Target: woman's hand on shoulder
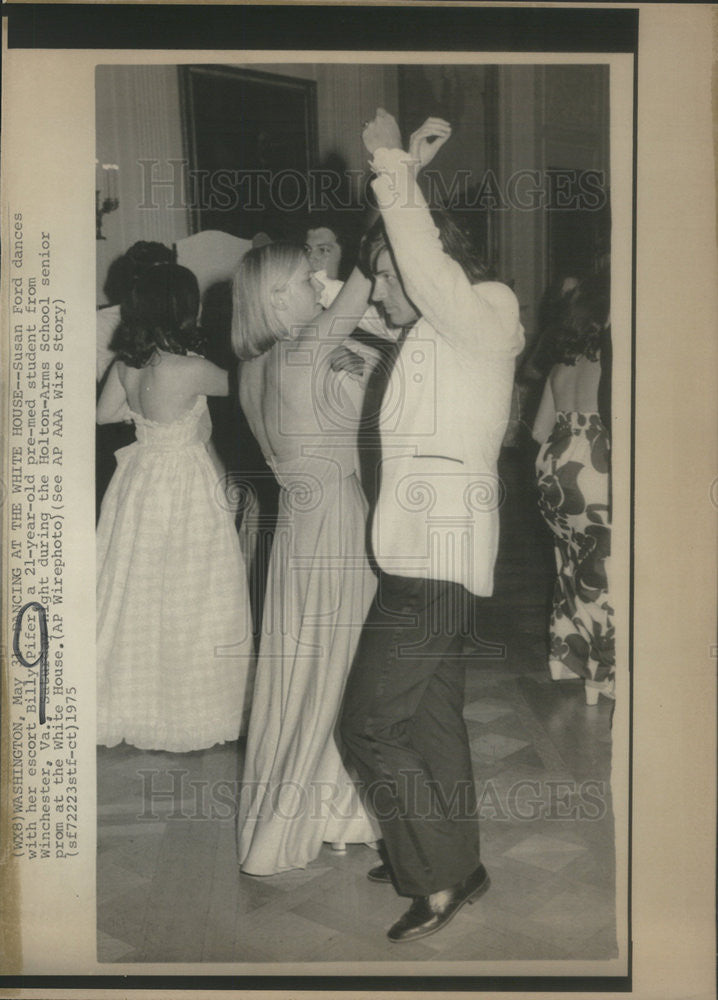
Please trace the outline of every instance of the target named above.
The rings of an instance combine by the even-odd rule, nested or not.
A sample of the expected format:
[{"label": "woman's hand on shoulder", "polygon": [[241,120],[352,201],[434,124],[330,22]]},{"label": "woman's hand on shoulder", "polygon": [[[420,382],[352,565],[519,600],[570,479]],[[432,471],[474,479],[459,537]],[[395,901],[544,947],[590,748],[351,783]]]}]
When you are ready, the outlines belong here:
[{"label": "woman's hand on shoulder", "polygon": [[363,358],[346,346],[342,345],[333,350],[329,356],[329,360],[331,369],[336,372],[346,371],[349,376],[358,379],[362,379],[365,368],[365,362]]}]

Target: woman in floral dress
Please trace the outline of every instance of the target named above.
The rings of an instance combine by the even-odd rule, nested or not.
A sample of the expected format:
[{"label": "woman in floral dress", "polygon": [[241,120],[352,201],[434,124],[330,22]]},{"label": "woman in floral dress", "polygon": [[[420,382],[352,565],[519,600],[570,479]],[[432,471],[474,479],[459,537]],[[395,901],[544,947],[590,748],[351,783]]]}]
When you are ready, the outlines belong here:
[{"label": "woman in floral dress", "polygon": [[609,295],[607,276],[595,275],[580,282],[567,298],[554,329],[548,335],[546,346],[552,364],[532,433],[541,446],[536,462],[541,513],[553,534],[557,571],[550,625],[550,669],[553,680],[577,676],[584,679],[587,704],[596,704],[600,693],[613,698],[615,662],[615,637],[609,583],[611,536],[610,466],[610,421],[606,405],[607,363],[610,356]]}]

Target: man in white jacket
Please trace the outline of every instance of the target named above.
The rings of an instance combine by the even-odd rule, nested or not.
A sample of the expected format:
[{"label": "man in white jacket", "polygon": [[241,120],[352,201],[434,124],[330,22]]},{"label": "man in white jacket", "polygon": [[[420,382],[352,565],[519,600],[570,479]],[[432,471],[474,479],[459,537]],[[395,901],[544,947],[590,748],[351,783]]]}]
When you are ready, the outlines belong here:
[{"label": "man in white jacket", "polygon": [[524,343],[516,297],[506,285],[486,280],[459,233],[449,220],[437,227],[415,179],[451,133],[449,124],[433,117],[412,135],[409,153],[403,151],[395,119],[380,109],[362,133],[376,175],[373,186],[385,230],[366,247],[373,278],[372,298],[390,324],[401,329],[399,350],[382,400],[379,423],[382,456],[376,497],[372,497],[371,547],[379,578],[378,594],[368,614],[347,686],[341,723],[342,735],[382,830],[385,863],[368,873],[373,882],[392,882],[399,894],[414,898],[410,908],[387,933],[394,943],[415,940],[440,930],[466,902],[477,899],[489,886],[489,877],[480,860],[477,810],[467,733],[463,719],[465,662],[461,657],[472,597],[492,594],[502,487],[497,475],[497,461],[510,410],[515,358]]}]

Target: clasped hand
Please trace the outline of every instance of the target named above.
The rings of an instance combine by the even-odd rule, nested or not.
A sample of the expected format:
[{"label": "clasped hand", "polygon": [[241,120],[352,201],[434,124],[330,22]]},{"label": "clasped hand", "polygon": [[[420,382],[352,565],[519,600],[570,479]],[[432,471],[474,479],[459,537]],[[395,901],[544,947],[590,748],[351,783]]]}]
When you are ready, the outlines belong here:
[{"label": "clasped hand", "polygon": [[[441,118],[430,117],[411,135],[408,151],[416,166],[417,171],[425,167],[434,157],[438,151],[451,135],[451,125]],[[402,149],[401,135],[395,117],[382,108],[378,108],[374,118],[363,126],[362,139],[367,150],[372,156],[378,148]]]},{"label": "clasped hand", "polygon": [[349,348],[342,345],[333,350],[329,357],[331,369],[336,372],[345,371],[349,376],[359,380],[363,377],[365,365],[365,360]]}]

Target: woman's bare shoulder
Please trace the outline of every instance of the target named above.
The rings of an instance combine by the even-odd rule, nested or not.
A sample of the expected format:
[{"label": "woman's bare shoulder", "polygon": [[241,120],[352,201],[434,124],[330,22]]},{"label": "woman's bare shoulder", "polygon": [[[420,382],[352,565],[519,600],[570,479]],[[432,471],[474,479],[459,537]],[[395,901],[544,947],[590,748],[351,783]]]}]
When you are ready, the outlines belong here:
[{"label": "woman's bare shoulder", "polygon": [[122,385],[126,386],[138,378],[142,369],[133,367],[128,365],[120,359],[116,359],[114,365],[117,375]]},{"label": "woman's bare shoulder", "polygon": [[173,378],[185,378],[188,382],[205,373],[216,370],[218,366],[202,356],[193,354],[184,355],[164,353],[161,356],[161,366],[167,373],[171,373]]}]

